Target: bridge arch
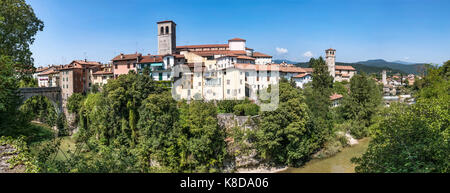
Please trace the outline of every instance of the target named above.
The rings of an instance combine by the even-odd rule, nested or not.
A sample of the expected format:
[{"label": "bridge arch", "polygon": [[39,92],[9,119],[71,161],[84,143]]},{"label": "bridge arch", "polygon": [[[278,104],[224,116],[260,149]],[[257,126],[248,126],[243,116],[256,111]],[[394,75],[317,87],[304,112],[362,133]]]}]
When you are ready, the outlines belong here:
[{"label": "bridge arch", "polygon": [[61,88],[59,87],[42,87],[40,88],[20,88],[19,91],[19,96],[20,94],[22,101],[21,99],[22,104],[27,100],[32,97],[35,96],[44,96],[48,98],[57,111],[58,114],[62,112],[62,103]]}]

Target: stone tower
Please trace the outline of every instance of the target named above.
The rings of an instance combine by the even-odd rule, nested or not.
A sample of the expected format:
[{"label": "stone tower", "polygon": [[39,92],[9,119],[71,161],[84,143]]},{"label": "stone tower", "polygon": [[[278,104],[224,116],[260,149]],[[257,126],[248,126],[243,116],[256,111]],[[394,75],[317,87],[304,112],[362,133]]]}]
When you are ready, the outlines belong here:
[{"label": "stone tower", "polygon": [[382,73],[382,81],[383,85],[387,85],[387,74],[386,70],[383,70]]},{"label": "stone tower", "polygon": [[176,49],[176,24],[172,21],[159,21],[161,22],[157,22],[158,30],[158,55],[162,55],[171,54],[175,53]]},{"label": "stone tower", "polygon": [[336,50],[331,48],[326,50],[326,63],[331,76],[334,78],[335,78],[335,54]]}]

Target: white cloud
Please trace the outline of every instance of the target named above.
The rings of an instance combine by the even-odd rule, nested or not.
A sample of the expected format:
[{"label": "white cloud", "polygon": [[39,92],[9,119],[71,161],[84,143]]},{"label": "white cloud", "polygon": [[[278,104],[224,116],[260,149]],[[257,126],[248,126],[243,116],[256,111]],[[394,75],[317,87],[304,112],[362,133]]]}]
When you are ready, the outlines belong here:
[{"label": "white cloud", "polygon": [[312,52],[310,51],[308,51],[304,53],[303,56],[307,58],[310,58],[314,56]]},{"label": "white cloud", "polygon": [[404,57],[404,60],[409,60],[409,57]]},{"label": "white cloud", "polygon": [[278,54],[285,54],[289,51],[285,48],[282,48],[276,47],[276,50]]}]

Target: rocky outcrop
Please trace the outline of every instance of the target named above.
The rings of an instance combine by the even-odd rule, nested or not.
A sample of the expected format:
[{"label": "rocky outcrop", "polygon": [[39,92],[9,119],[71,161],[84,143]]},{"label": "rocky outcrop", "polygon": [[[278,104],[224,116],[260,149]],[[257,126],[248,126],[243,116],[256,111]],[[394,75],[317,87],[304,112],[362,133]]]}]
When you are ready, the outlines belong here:
[{"label": "rocky outcrop", "polygon": [[18,165],[12,168],[11,167],[10,163],[8,163],[8,159],[9,160],[18,154],[14,152],[17,150],[11,146],[12,145],[6,144],[4,145],[0,145],[0,173],[21,173],[25,172],[25,166],[23,165]]},{"label": "rocky outcrop", "polygon": [[259,168],[260,162],[256,157],[257,153],[255,149],[251,148],[252,144],[247,141],[243,141],[237,142],[233,137],[233,128],[238,128],[243,131],[255,130],[257,127],[256,121],[257,123],[258,116],[237,116],[233,114],[230,113],[226,114],[218,114],[218,125],[226,131],[228,136],[226,140],[227,140],[228,146],[227,150],[230,155],[232,155],[233,159],[226,161],[226,167],[225,171],[237,171],[244,168]]}]

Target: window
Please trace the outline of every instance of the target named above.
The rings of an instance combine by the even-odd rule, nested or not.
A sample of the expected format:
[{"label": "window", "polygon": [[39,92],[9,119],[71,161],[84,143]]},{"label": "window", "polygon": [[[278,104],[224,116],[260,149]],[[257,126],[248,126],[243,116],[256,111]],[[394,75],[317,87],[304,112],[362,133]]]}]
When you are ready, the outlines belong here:
[{"label": "window", "polygon": [[118,70],[118,65],[116,64],[114,64],[116,70],[117,68]]},{"label": "window", "polygon": [[230,89],[227,89],[227,94],[230,94]]},{"label": "window", "polygon": [[166,26],[166,34],[170,33],[169,32],[169,28],[170,27]]},{"label": "window", "polygon": [[230,80],[227,80],[227,85],[230,85]]},{"label": "window", "polygon": [[201,86],[201,82],[198,82],[198,86]]},{"label": "window", "polygon": [[130,63],[127,63],[127,67],[129,70],[130,66]]},{"label": "window", "polygon": [[160,32],[161,35],[164,34],[164,29],[165,28],[161,27]]},{"label": "window", "polygon": [[241,86],[243,84],[243,80],[241,78],[240,82]]},{"label": "window", "polygon": [[136,63],[133,63],[133,68],[137,67],[136,66]]}]

